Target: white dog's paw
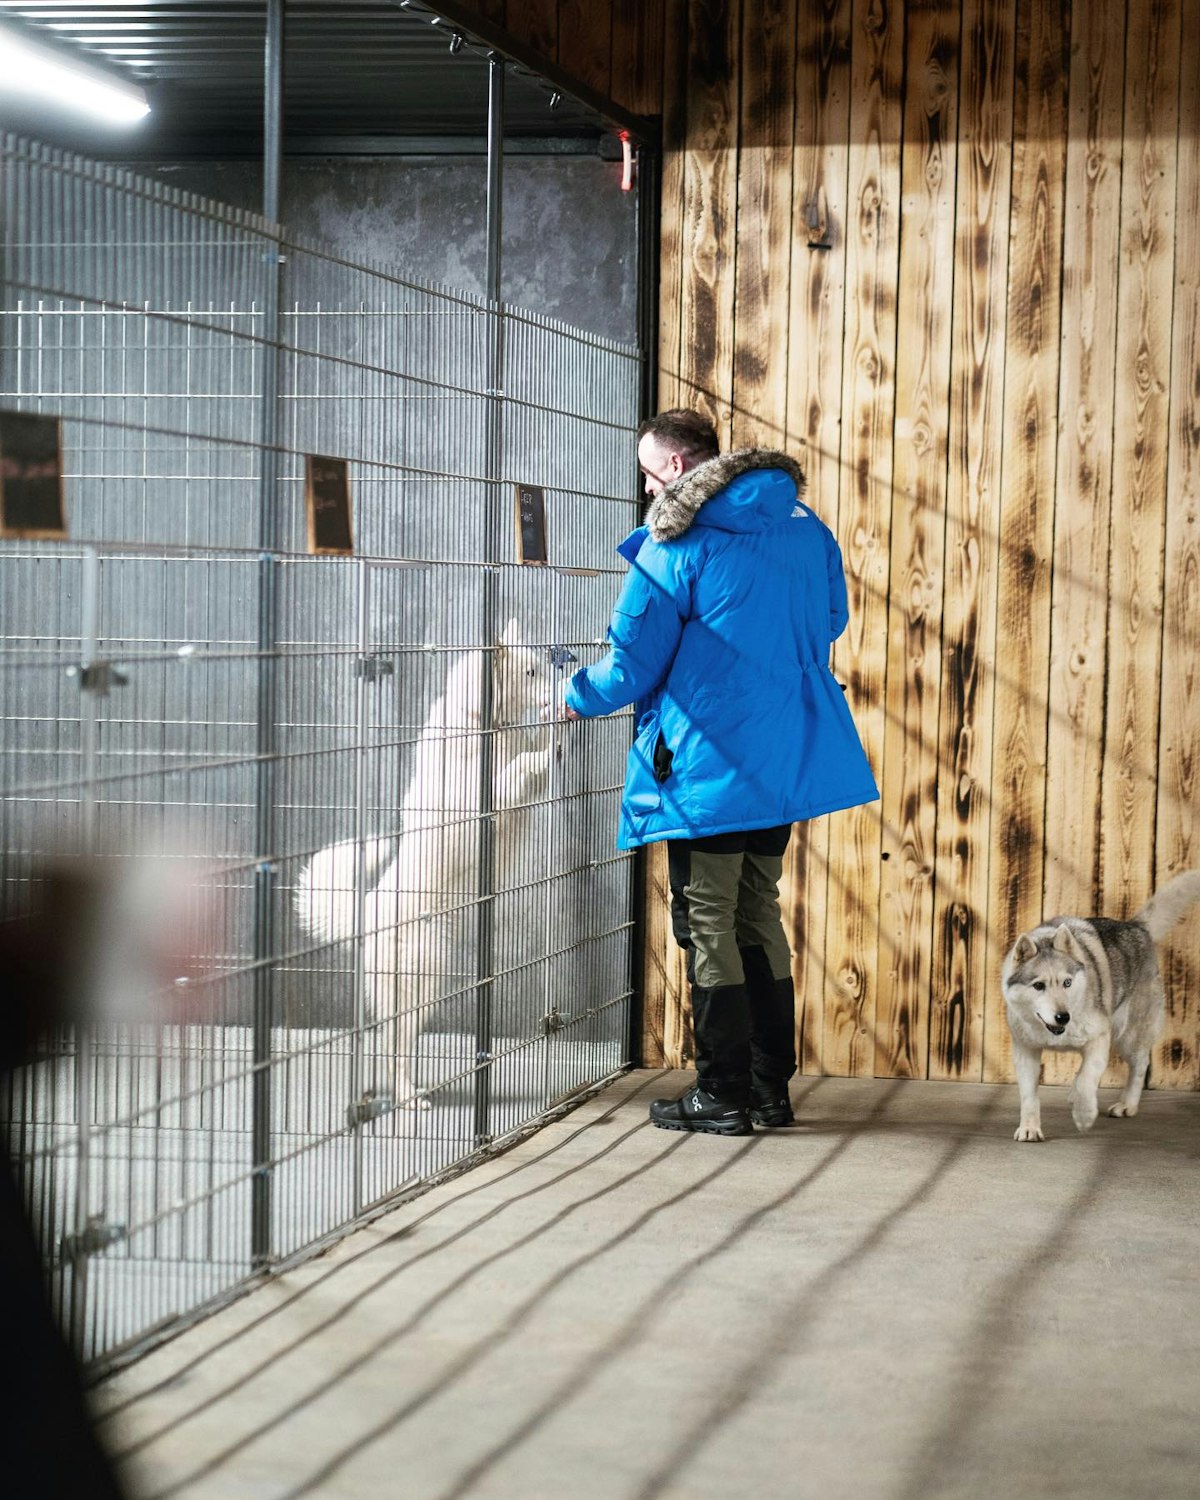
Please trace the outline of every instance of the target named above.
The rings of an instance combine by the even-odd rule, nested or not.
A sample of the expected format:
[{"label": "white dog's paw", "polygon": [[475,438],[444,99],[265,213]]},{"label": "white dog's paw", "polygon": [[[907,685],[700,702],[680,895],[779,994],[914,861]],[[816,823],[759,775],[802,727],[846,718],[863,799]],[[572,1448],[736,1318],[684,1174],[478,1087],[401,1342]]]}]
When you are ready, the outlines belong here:
[{"label": "white dog's paw", "polygon": [[398,1111],[418,1112],[429,1111],[432,1106],[427,1096],[422,1093],[412,1092],[397,1099],[394,1108]]},{"label": "white dog's paw", "polygon": [[1133,1118],[1137,1113],[1138,1106],[1129,1104],[1119,1100],[1108,1108],[1107,1113],[1110,1117],[1119,1118]]},{"label": "white dog's paw", "polygon": [[553,740],[543,747],[525,752],[525,773],[533,779],[548,774],[553,754]]},{"label": "white dog's paw", "polygon": [[1091,1098],[1076,1097],[1072,1103],[1072,1117],[1076,1127],[1081,1132],[1085,1132],[1092,1127],[1098,1117],[1098,1107],[1096,1101]]},{"label": "white dog's paw", "polygon": [[1022,1121],[1014,1134],[1014,1140],[1021,1142],[1042,1142],[1045,1138],[1039,1123]]},{"label": "white dog's paw", "polygon": [[537,799],[543,792],[549,773],[552,752],[550,747],[538,750],[522,752],[511,760],[496,779],[494,796],[497,807],[503,809],[519,807]]}]

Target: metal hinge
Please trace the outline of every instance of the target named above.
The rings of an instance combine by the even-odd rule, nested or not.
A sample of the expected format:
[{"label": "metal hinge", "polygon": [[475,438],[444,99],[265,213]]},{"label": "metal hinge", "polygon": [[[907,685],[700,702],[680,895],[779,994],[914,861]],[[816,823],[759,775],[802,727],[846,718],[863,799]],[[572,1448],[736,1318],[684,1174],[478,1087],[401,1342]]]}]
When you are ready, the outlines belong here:
[{"label": "metal hinge", "polygon": [[129,680],[127,673],[110,661],[97,661],[86,664],[74,665],[66,669],[66,676],[77,680],[81,691],[94,693],[98,697],[107,696],[111,687],[127,685]]},{"label": "metal hinge", "polygon": [[62,1260],[76,1260],[100,1253],[127,1237],[127,1228],[124,1224],[106,1223],[102,1214],[97,1214],[88,1218],[84,1229],[80,1232],[63,1236],[59,1247]]},{"label": "metal hinge", "polygon": [[352,1129],[372,1121],[390,1112],[393,1106],[393,1101],[390,1094],[367,1090],[359,1101],[348,1106],[346,1112],[347,1127]]},{"label": "metal hinge", "polygon": [[355,661],[355,675],[372,684],[382,678],[393,675],[395,670],[395,662],[390,658],[380,655],[358,656]]}]

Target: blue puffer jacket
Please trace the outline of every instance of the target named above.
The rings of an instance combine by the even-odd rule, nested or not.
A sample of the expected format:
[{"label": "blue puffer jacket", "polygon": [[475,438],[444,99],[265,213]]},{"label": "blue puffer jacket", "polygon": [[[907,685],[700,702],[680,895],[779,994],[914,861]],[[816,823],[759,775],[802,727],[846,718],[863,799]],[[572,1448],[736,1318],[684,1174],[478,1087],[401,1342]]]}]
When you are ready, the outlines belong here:
[{"label": "blue puffer jacket", "polygon": [[798,465],[781,453],[747,449],[702,463],[665,488],[650,507],[646,525],[635,530],[618,549],[632,564],[609,626],[610,653],[599,663],[575,673],[565,694],[568,705],[585,718],[638,704],[637,740],[630,751],[617,845],[624,850],[662,839],[690,838],[788,823],[875,800],[878,791],[842,691],[829,668],[830,647],[848,621],[841,553],[830,530],[800,502],[805,479]]}]

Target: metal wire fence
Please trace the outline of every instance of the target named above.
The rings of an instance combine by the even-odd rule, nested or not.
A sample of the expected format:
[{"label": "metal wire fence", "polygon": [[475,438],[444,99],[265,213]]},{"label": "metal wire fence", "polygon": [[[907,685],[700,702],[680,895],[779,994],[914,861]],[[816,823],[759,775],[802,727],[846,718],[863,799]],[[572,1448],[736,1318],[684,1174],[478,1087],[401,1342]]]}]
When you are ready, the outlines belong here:
[{"label": "metal wire fence", "polygon": [[[628,719],[567,726],[546,721],[564,662],[593,660],[615,588],[612,547],[635,518],[631,432],[638,416],[639,352],[525,312],[344,260],[261,219],[13,137],[0,140],[3,204],[0,407],[61,417],[69,541],[0,541],[4,713],[0,872],[4,918],[19,921],[44,889],[48,857],[81,854],[116,872],[125,856],[170,855],[189,866],[188,971],[163,988],[154,1010],[60,1028],[6,1083],[6,1113],[28,1203],[49,1253],[61,1311],[86,1358],[100,1362],[221,1298],[249,1277],[327,1240],[384,1200],[482,1149],[625,1062],[630,994],[631,874],[612,846]],[[355,556],[307,555],[304,454],[347,458],[353,497]],[[544,486],[551,566],[518,564],[511,521],[515,482]]]}]

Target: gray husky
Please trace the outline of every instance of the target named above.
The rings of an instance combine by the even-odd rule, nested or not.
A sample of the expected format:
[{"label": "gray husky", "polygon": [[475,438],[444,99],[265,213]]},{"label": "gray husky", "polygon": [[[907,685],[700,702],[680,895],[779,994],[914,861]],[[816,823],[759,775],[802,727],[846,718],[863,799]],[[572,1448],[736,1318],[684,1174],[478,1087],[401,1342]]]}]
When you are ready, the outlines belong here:
[{"label": "gray husky", "polygon": [[1155,947],[1200,898],[1200,869],[1174,877],[1131,919],[1056,917],[1019,937],[1003,962],[1001,977],[1020,1093],[1020,1122],[1014,1138],[1018,1141],[1043,1141],[1038,1093],[1042,1048],[1082,1052],[1082,1061],[1071,1087],[1072,1118],[1079,1131],[1090,1129],[1098,1114],[1097,1089],[1113,1045],[1130,1070],[1121,1098],[1108,1109],[1109,1116],[1133,1116],[1137,1112],[1151,1050],[1163,1023],[1165,1001]]}]

